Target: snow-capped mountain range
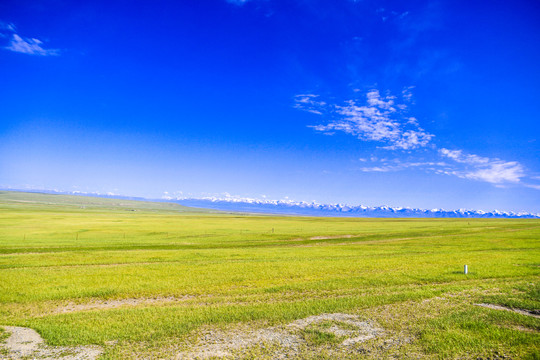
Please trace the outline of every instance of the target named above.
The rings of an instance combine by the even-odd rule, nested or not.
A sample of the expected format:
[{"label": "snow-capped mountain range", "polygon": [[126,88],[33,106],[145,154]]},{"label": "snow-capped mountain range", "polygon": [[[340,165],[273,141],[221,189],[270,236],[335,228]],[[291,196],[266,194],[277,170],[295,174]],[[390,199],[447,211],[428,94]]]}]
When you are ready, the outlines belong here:
[{"label": "snow-capped mountain range", "polygon": [[295,215],[328,216],[365,217],[443,217],[466,218],[540,218],[540,214],[536,214],[525,212],[488,211],[463,209],[455,210],[433,209],[429,210],[404,207],[377,206],[373,207],[360,205],[356,206],[341,204],[323,204],[293,201],[289,200],[271,200],[229,197],[181,198],[164,197],[165,200],[175,202],[185,206],[214,209],[216,210],[263,213]]},{"label": "snow-capped mountain range", "polygon": [[109,193],[104,194],[96,192],[92,193],[77,191],[43,190],[29,189],[0,188],[0,190],[43,193],[86,196],[129,200],[163,202],[173,202],[186,206],[233,212],[263,213],[270,214],[316,216],[368,217],[399,217],[420,218],[424,217],[441,218],[540,218],[540,213],[502,211],[496,210],[490,211],[463,209],[456,210],[434,209],[423,209],[404,207],[350,205],[342,204],[321,204],[314,202],[300,202],[287,199],[281,200],[276,200],[245,198],[227,195],[222,197],[204,197],[200,198],[182,197],[173,197],[167,194],[160,199],[148,199],[140,197],[125,196]]}]

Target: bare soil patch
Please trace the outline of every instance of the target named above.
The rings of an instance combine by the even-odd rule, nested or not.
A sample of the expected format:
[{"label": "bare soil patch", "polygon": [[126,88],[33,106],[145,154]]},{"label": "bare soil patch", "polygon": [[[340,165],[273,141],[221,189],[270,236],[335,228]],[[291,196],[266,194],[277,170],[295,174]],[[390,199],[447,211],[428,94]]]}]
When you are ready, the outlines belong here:
[{"label": "bare soil patch", "polygon": [[186,350],[177,353],[176,359],[192,359],[227,358],[231,357],[236,358],[239,352],[243,352],[254,346],[266,346],[274,348],[272,358],[280,359],[296,357],[309,345],[304,338],[304,331],[314,329],[322,333],[331,334],[340,340],[334,345],[338,348],[346,348],[376,337],[384,333],[383,329],[379,327],[373,322],[360,320],[358,316],[348,314],[336,313],[334,314],[323,314],[294,321],[286,325],[259,329],[251,329],[245,326],[239,326],[233,329],[223,330],[208,329],[201,332],[194,344],[188,344]]},{"label": "bare soil patch", "polygon": [[360,321],[357,316],[348,314],[338,313],[332,314],[323,314],[315,316],[311,316],[307,318],[298,320],[289,324],[288,327],[293,329],[296,328],[301,330],[305,329],[311,325],[316,325],[324,322],[326,324],[333,324],[330,326],[325,328],[318,327],[317,330],[321,332],[333,334],[340,338],[345,338],[341,345],[346,346],[371,339],[383,333],[383,329],[376,326],[373,322],[365,321]]},{"label": "bare soil patch", "polygon": [[55,359],[68,360],[92,360],[97,359],[102,352],[101,348],[97,346],[56,347],[46,345],[40,335],[35,331],[31,329],[22,327],[15,327],[7,326],[3,328],[11,334],[4,344],[0,344],[4,351],[0,355],[0,359],[30,359],[51,360]]},{"label": "bare soil patch", "polygon": [[524,332],[533,333],[537,333],[540,331],[527,327],[525,327],[520,325],[516,325],[509,328]]}]

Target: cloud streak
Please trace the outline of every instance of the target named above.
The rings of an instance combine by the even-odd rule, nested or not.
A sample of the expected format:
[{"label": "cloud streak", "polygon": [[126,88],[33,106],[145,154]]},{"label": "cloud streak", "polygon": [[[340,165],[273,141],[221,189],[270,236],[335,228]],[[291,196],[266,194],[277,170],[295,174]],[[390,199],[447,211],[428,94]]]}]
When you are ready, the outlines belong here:
[{"label": "cloud streak", "polygon": [[451,150],[444,148],[439,150],[440,155],[452,160],[457,163],[464,165],[464,169],[450,171],[445,173],[463,178],[488,182],[494,184],[515,183],[519,183],[525,175],[525,171],[522,165],[515,161],[506,161],[496,158],[483,157],[472,154],[467,154],[460,150]]},{"label": "cloud streak", "polygon": [[27,38],[19,35],[14,24],[8,23],[0,22],[0,37],[9,38],[9,44],[3,48],[5,49],[14,52],[38,56],[54,56],[59,55],[60,51],[57,49],[47,49],[43,47],[43,42],[36,38]]},{"label": "cloud streak", "polygon": [[359,169],[364,172],[392,172],[410,169],[422,170],[426,172],[454,176],[465,179],[487,182],[497,186],[502,186],[512,184],[520,184],[527,187],[540,190],[540,185],[523,183],[522,180],[527,176],[524,168],[519,162],[513,161],[506,161],[496,158],[483,157],[473,154],[469,154],[465,153],[461,150],[451,150],[443,148],[437,151],[437,155],[439,159],[432,161],[418,160],[420,161],[403,161],[397,158],[393,159],[377,159],[375,156],[370,159],[360,159],[360,162],[367,164]]}]

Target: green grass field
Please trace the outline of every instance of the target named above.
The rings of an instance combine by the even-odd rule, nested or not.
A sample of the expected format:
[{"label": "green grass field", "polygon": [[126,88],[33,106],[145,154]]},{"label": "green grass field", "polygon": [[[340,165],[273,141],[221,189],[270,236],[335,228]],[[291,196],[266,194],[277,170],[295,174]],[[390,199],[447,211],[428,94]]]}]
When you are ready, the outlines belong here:
[{"label": "green grass field", "polygon": [[[384,335],[356,345],[338,357],[363,358],[497,358],[540,359],[540,319],[514,312],[479,307],[473,304],[485,303],[532,311],[540,310],[540,220],[504,219],[377,219],[296,217],[232,214],[186,208],[179,205],[57,195],[0,192],[0,324],[35,328],[49,345],[75,345],[96,344],[104,347],[103,359],[145,358],[173,358],[181,345],[197,340],[202,331],[243,327],[254,329],[282,326],[295,320],[326,313],[355,314],[376,324],[385,330]],[[310,340],[296,355],[300,358],[335,358],[336,339],[316,329],[308,329],[301,335]],[[234,357],[271,358],[276,348],[255,346]],[[463,274],[463,264],[469,265],[469,274]]]}]

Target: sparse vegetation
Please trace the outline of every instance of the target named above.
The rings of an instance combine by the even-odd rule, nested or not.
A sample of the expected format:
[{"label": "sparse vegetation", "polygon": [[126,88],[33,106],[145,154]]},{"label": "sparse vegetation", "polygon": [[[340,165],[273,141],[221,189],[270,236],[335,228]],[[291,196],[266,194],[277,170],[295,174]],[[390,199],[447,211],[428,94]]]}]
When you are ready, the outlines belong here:
[{"label": "sparse vegetation", "polygon": [[[99,345],[104,348],[103,359],[146,358],[168,358],[201,339],[197,335],[204,328],[225,329],[240,325],[255,328],[279,326],[313,315],[338,312],[358,315],[379,324],[385,331],[374,339],[340,348],[343,339],[328,331],[335,323],[321,322],[303,330],[304,340],[295,353],[302,358],[330,358],[338,351],[341,358],[489,358],[538,358],[540,339],[540,319],[515,313],[473,306],[477,303],[491,303],[534,311],[540,309],[539,289],[540,261],[540,220],[514,219],[368,219],[289,217],[231,214],[193,210],[175,204],[126,202],[121,200],[0,192],[0,324],[27,327],[37,330],[49,345]],[[234,357],[270,358],[277,345],[253,346],[236,353]],[[463,264],[469,264],[469,275],[463,275]]]},{"label": "sparse vegetation", "polygon": [[330,332],[323,331],[315,328],[316,329],[305,329],[303,332],[303,337],[306,342],[310,345],[318,346],[330,343],[338,343],[343,340],[334,334]]}]

